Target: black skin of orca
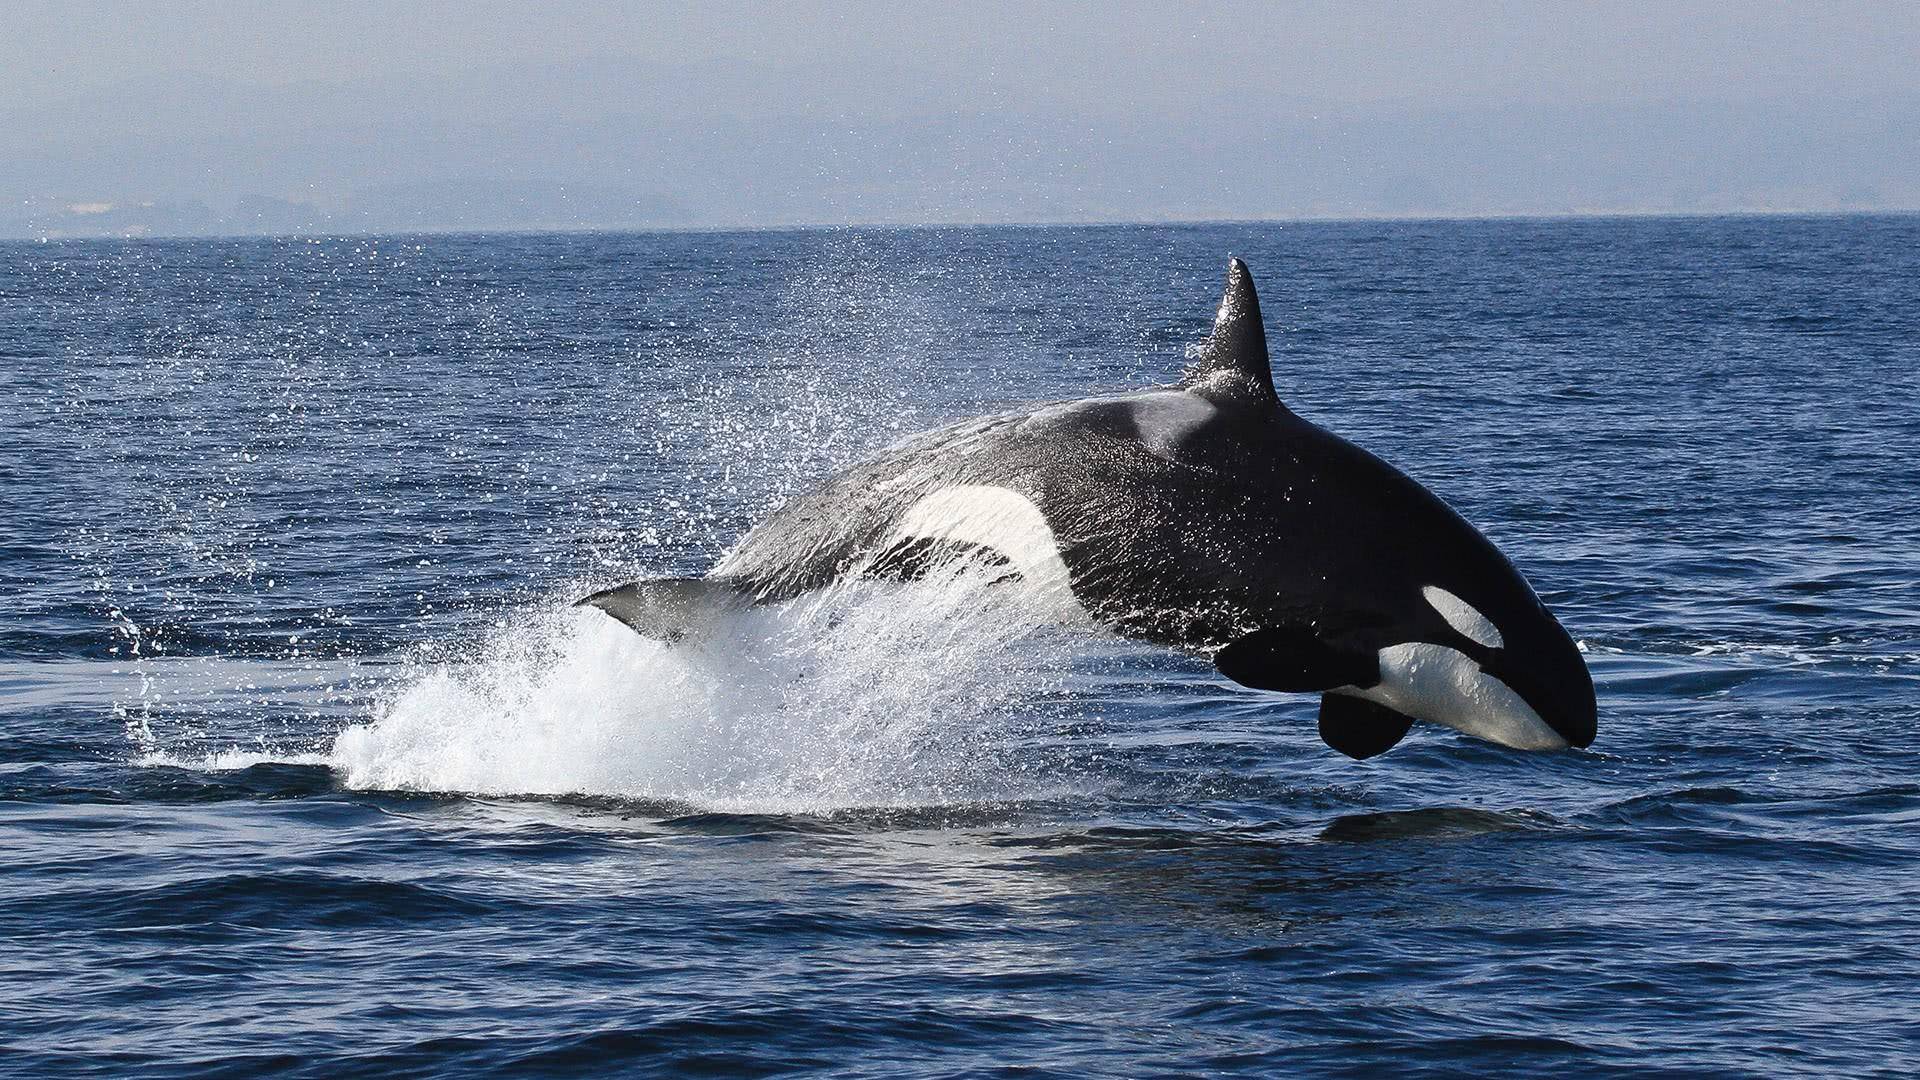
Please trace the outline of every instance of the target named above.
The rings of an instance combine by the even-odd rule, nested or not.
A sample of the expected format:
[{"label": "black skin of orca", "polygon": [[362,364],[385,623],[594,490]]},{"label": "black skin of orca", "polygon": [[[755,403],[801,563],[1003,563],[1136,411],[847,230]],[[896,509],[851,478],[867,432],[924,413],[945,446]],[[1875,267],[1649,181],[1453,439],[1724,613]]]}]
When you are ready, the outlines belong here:
[{"label": "black skin of orca", "polygon": [[[718,602],[778,603],[854,575],[915,578],[937,551],[884,549],[905,511],[926,495],[954,485],[991,485],[1018,491],[1038,508],[1054,534],[1075,597],[1093,618],[1117,634],[1212,658],[1225,676],[1248,687],[1289,692],[1317,692],[1378,683],[1378,649],[1398,643],[1429,642],[1458,650],[1513,689],[1570,745],[1587,746],[1596,732],[1592,681],[1573,641],[1504,555],[1445,503],[1393,467],[1291,412],[1275,394],[1257,296],[1246,264],[1234,258],[1213,333],[1180,384],[1156,390],[1068,402],[965,421],[913,437],[788,502],[750,532],[707,578],[620,587],[585,598],[650,636],[673,639],[675,612],[705,594]],[[1324,696],[1320,730],[1331,746],[1356,758],[1392,747],[1412,721],[1386,706],[1339,693]],[[1457,632],[1422,596],[1423,586],[1438,586],[1470,603],[1501,631],[1502,648],[1490,648]],[[673,596],[664,615],[650,596]]]}]

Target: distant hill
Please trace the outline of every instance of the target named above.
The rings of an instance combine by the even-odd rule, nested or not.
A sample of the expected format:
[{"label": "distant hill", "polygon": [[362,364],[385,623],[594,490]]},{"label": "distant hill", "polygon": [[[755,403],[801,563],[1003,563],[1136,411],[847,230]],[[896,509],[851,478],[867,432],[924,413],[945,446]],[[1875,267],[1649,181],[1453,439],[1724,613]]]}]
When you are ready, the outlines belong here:
[{"label": "distant hill", "polygon": [[1069,97],[1047,102],[995,86],[991,72],[934,86],[911,70],[790,68],[772,74],[743,60],[647,70],[607,60],[499,65],[456,75],[409,74],[267,87],[191,76],[144,79],[0,109],[0,237],[965,222],[1084,221],[1663,212],[1900,210],[1920,207],[1920,98],[1906,96],[1564,105],[1340,105],[1266,93],[1157,89],[1134,100]]}]

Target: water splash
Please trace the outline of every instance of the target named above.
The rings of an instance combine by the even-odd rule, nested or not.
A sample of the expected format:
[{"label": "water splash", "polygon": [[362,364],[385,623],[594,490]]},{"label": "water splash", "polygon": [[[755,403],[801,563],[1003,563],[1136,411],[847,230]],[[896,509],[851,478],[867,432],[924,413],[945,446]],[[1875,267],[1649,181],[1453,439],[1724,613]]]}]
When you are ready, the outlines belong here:
[{"label": "water splash", "polygon": [[391,665],[333,658],[155,657],[136,654],[130,661],[108,665],[84,663],[84,675],[55,674],[49,691],[72,700],[78,683],[98,695],[125,732],[133,764],[226,771],[263,763],[325,764],[321,755],[346,719],[365,716],[381,687],[391,682]]},{"label": "water splash", "polygon": [[428,668],[397,691],[371,721],[341,732],[330,760],[350,787],[506,794],[588,794],[676,802],[728,812],[817,812],[845,807],[930,806],[1035,798],[1063,794],[1071,773],[1036,741],[1056,718],[1045,705],[1061,702],[1074,651],[1050,630],[1046,611],[1023,589],[994,585],[978,570],[959,569],[912,585],[869,583],[840,587],[785,605],[753,609],[727,619],[709,638],[668,646],[642,638],[597,611],[544,604],[483,644],[470,660]]}]

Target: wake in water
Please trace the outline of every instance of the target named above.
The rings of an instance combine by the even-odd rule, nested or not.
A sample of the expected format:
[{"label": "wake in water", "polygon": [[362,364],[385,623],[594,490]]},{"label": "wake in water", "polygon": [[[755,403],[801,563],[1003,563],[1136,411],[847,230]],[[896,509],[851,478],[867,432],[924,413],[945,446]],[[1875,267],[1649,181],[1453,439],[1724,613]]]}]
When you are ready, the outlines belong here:
[{"label": "wake in water", "polygon": [[472,660],[435,666],[402,685],[368,723],[348,727],[335,741],[329,760],[350,787],[506,794],[588,794],[671,801],[733,812],[806,812],[852,806],[918,806],[1033,798],[1057,794],[1066,781],[1053,756],[1032,745],[1057,717],[1043,705],[1061,691],[1074,652],[1025,589],[993,586],[983,571],[963,567],[910,585],[865,582],[732,616],[705,639],[669,646],[642,638],[594,609],[542,606],[480,646]]}]

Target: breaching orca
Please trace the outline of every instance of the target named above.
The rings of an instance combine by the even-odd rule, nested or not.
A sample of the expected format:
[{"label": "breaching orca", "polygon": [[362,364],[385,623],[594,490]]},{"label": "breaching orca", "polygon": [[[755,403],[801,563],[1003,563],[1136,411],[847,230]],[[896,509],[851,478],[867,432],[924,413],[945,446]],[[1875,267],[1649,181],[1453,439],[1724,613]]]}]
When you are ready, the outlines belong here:
[{"label": "breaching orca", "polygon": [[783,601],[849,578],[913,579],[944,560],[977,559],[1058,600],[1061,617],[1205,657],[1235,683],[1263,690],[1322,693],[1318,731],[1330,747],[1359,759],[1393,747],[1419,718],[1508,746],[1535,750],[1589,745],[1596,733],[1596,703],[1590,675],[1574,642],[1504,555],[1441,500],[1388,464],[1292,413],[1276,396],[1258,298],[1247,266],[1236,257],[1209,337],[1178,385],[969,420],[910,438],[790,501],[751,531],[703,578],[640,581],[583,598],[645,635],[675,641],[729,608]]}]

